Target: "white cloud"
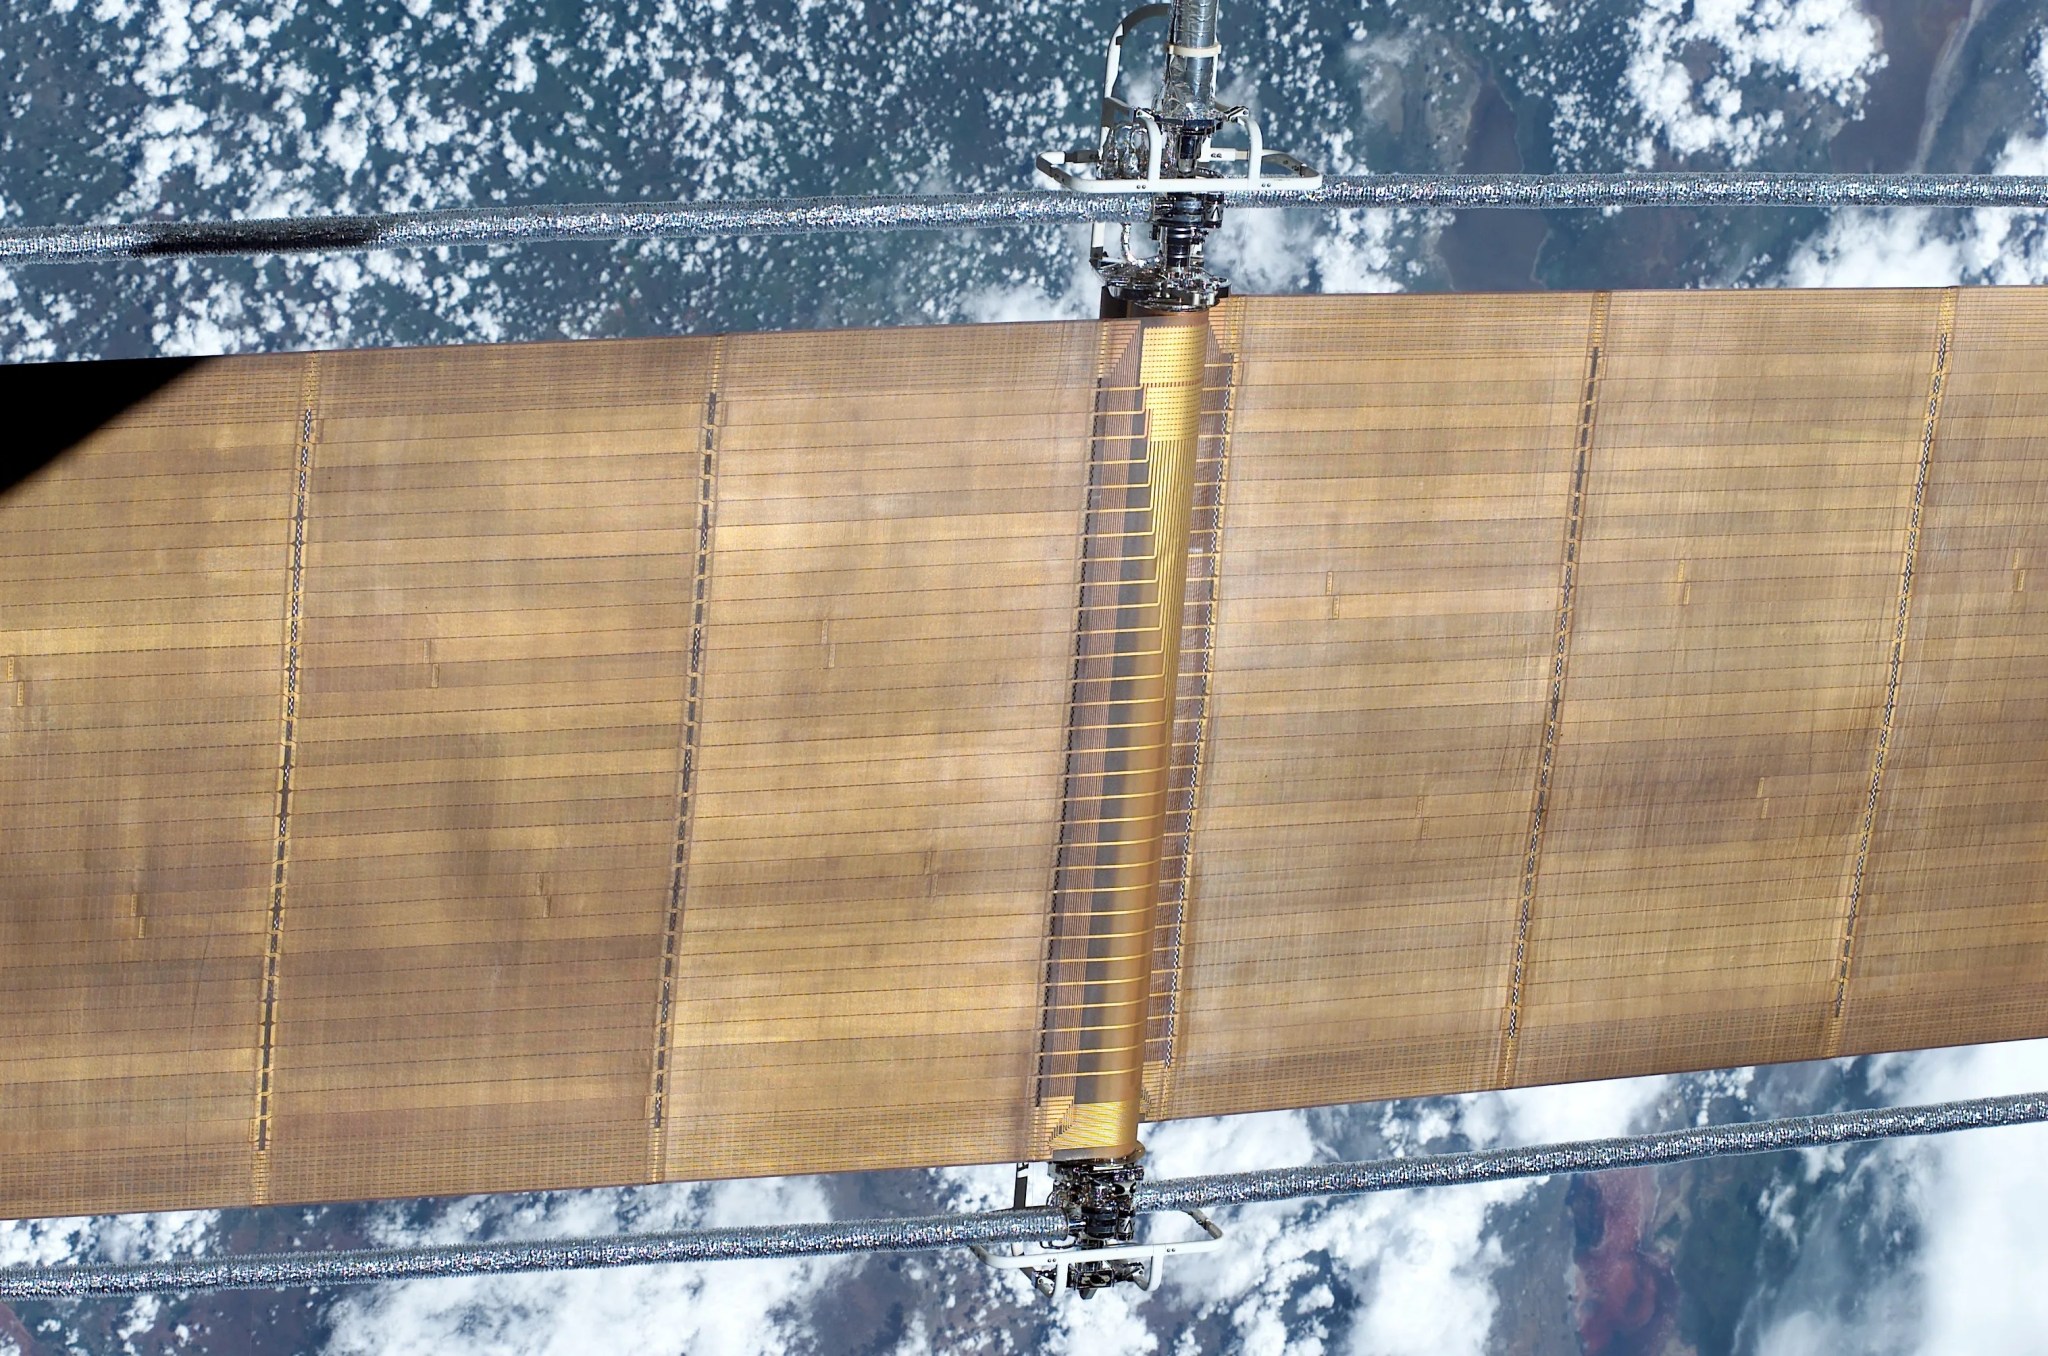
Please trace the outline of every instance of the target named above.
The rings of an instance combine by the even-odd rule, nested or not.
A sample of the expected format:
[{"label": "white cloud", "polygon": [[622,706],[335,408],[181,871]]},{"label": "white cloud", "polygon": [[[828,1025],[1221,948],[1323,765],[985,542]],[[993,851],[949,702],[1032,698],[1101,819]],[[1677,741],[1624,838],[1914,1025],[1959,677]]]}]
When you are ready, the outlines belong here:
[{"label": "white cloud", "polygon": [[[331,1308],[330,1356],[562,1356],[595,1351],[688,1352],[695,1356],[753,1356],[801,1345],[810,1301],[855,1265],[843,1258],[785,1262],[741,1262],[411,1282],[349,1291]],[[379,1243],[411,1243],[507,1236],[536,1238],[599,1235],[828,1217],[825,1194],[816,1179],[770,1179],[618,1192],[583,1192],[535,1198],[474,1198],[443,1207],[424,1231],[394,1214],[382,1221]]]},{"label": "white cloud", "polygon": [[1497,1093],[1475,1094],[1460,1100],[1466,1104],[1463,1115],[1465,1131],[1477,1145],[1498,1144],[1527,1145],[1623,1135],[1670,1089],[1673,1079],[1662,1076],[1524,1088]]},{"label": "white cloud", "polygon": [[[1922,1323],[1918,1350],[1928,1356],[2036,1349],[2048,1330],[2048,1127],[2030,1126],[1960,1134],[1899,1146],[1897,1152],[1921,1206],[1923,1241],[1916,1262],[1920,1283]],[[1902,1101],[1918,1102],[2048,1090],[2048,1040],[1917,1056],[1901,1078]]]},{"label": "white cloud", "polygon": [[[2048,224],[2041,213],[2000,208],[1960,212],[1931,210],[1838,212],[1821,232],[1798,247],[1784,269],[1778,285],[1798,287],[1941,286],[1961,284],[2030,285],[2048,282]],[[2048,137],[2016,133],[2007,139],[1992,168],[1997,174],[2048,175]],[[2048,34],[2043,34],[2030,67],[2037,88],[2036,122],[2048,121]]]},{"label": "white cloud", "polygon": [[1237,290],[1249,293],[1380,293],[1400,290],[1400,257],[1394,240],[1402,217],[1387,211],[1296,212],[1265,210],[1226,211],[1223,226],[1211,237],[1210,254],[1219,271],[1230,277]]},{"label": "white cloud", "polygon": [[[1350,1352],[1365,1356],[1483,1353],[1499,1302],[1494,1276],[1506,1259],[1491,1223],[1496,1208],[1524,1198],[1534,1183],[1511,1182],[1242,1208],[1224,1217],[1228,1240],[1222,1250],[1174,1259],[1165,1274],[1168,1288],[1205,1320],[1227,1324],[1234,1349],[1255,1356]],[[1377,1117],[1382,1138],[1394,1153],[1441,1151],[1457,1137],[1478,1146],[1623,1134],[1671,1088],[1669,1078],[1645,1078],[1465,1096],[1428,1104],[1392,1103],[1338,1115]],[[1332,1156],[1315,1138],[1308,1113],[1284,1112],[1163,1124],[1150,1132],[1151,1168],[1160,1177],[1293,1165]],[[1330,1313],[1332,1277],[1340,1277],[1360,1303],[1347,1329]]]},{"label": "white cloud", "polygon": [[1093,319],[1098,313],[1099,281],[1087,261],[1086,231],[1069,231],[1069,266],[1059,290],[1054,294],[1039,282],[1018,276],[967,291],[959,299],[958,318],[973,323],[1001,323],[1031,321]]},{"label": "white cloud", "polygon": [[538,71],[531,52],[536,36],[529,34],[509,42],[503,66],[506,74],[499,85],[500,89],[513,93],[529,93],[536,87]]},{"label": "white cloud", "polygon": [[1928,211],[1838,212],[1821,233],[1800,245],[1784,269],[1779,285],[1794,287],[1866,287],[1951,285],[1963,279],[1964,267],[1960,242],[1946,237]]},{"label": "white cloud", "polygon": [[1147,1322],[1143,1294],[1121,1287],[1080,1300],[1063,1303],[1053,1314],[1045,1350],[1048,1356],[1145,1356],[1159,1349],[1158,1339]]},{"label": "white cloud", "polygon": [[63,1217],[0,1222],[0,1267],[30,1267],[99,1260],[121,1263],[165,1257],[193,1255],[208,1248],[220,1217],[216,1211],[186,1211],[97,1217]]},{"label": "white cloud", "polygon": [[136,1298],[128,1304],[124,1320],[114,1334],[122,1340],[124,1353],[134,1356],[137,1350],[133,1339],[154,1327],[161,1312],[162,1300],[153,1294]]},{"label": "white cloud", "polygon": [[1303,1111],[1280,1111],[1243,1115],[1161,1123],[1151,1127],[1146,1136],[1148,1174],[1156,1179],[1303,1165],[1329,1156],[1319,1151]]},{"label": "white cloud", "polygon": [[[1230,1212],[1224,1248],[1173,1260],[1166,1274],[1166,1287],[1204,1319],[1225,1322],[1233,1333],[1232,1348],[1252,1356],[1349,1351],[1385,1356],[1482,1353],[1498,1302],[1492,1276],[1505,1258],[1487,1223],[1493,1207],[1521,1197],[1528,1184],[1510,1184],[1383,1194],[1343,1200],[1249,1207]],[[1348,1331],[1333,1331],[1328,1284],[1339,1277],[1361,1302]]]},{"label": "white cloud", "polygon": [[[1775,92],[1787,86],[1849,108],[1861,103],[1870,76],[1884,65],[1877,26],[1853,0],[1647,0],[1630,25],[1631,51],[1624,78],[1624,93],[1644,121],[1644,132],[1631,151],[1638,165],[1654,165],[1662,148],[1684,157],[1713,152],[1738,165],[1753,162],[1784,130],[1783,109],[1747,110],[1745,90],[1766,82]],[[1711,53],[1712,69],[1703,79],[1696,78],[1688,63]]]},{"label": "white cloud", "polygon": [[[2033,1351],[2048,1328],[2048,1127],[2029,1126],[1893,1141],[1859,1156],[1852,1151],[1807,1157],[1805,1184],[1826,1178],[1825,1192],[1860,1191],[1864,1206],[1849,1219],[1834,1211],[1817,1211],[1818,1227],[1862,1234],[1861,1238],[1800,1237],[1796,1245],[1810,1254],[1834,1247],[1849,1256],[1764,1325],[1757,1344],[1761,1356],[1799,1356],[1812,1352],[1859,1351],[1917,1356],[1973,1356],[1977,1353]],[[1872,1086],[1898,1105],[2048,1090],[2048,1040],[1889,1055],[1869,1061]],[[1787,1232],[1814,1229],[1816,1223],[1798,1220]]]}]

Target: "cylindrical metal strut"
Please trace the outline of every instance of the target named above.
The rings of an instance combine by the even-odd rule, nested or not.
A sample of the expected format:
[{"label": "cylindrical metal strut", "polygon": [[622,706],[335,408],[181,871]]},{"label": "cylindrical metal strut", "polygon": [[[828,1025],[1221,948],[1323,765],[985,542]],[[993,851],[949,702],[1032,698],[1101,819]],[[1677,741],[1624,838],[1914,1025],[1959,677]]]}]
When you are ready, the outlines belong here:
[{"label": "cylindrical metal strut", "polygon": [[1165,118],[1207,120],[1216,112],[1215,83],[1220,51],[1217,38],[1219,0],[1173,0],[1169,22],[1162,87],[1158,111]]},{"label": "cylindrical metal strut", "polygon": [[1643,1166],[1989,1128],[2048,1122],[2048,1092],[1912,1106],[1870,1109],[1553,1144],[1227,1174],[1144,1183],[1136,1190],[1139,1211],[1175,1210],[1478,1183]]}]

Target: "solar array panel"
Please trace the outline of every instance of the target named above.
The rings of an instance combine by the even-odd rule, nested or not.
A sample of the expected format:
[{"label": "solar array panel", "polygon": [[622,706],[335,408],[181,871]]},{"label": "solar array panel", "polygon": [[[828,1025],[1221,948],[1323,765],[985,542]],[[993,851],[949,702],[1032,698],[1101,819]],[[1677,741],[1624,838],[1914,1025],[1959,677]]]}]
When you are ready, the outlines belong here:
[{"label": "solar array panel", "polygon": [[1122,1153],[1140,1121],[2048,1034],[2048,619],[2037,569],[2048,535],[2048,309],[2034,293],[1994,291],[1237,299],[1199,318],[347,353],[0,370],[15,406],[58,409],[0,495],[0,1215],[450,1193]]}]

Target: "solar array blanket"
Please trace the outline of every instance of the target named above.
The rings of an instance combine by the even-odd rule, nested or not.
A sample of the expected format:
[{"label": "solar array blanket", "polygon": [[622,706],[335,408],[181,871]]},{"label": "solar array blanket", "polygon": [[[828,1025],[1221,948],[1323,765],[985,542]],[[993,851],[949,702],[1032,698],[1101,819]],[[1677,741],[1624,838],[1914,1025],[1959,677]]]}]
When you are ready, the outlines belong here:
[{"label": "solar array blanket", "polygon": [[0,369],[16,429],[0,495],[0,1216],[362,1198],[1122,1153],[1157,1119],[2048,1035],[2048,298],[2024,290],[1245,299],[1184,319],[358,352]]}]

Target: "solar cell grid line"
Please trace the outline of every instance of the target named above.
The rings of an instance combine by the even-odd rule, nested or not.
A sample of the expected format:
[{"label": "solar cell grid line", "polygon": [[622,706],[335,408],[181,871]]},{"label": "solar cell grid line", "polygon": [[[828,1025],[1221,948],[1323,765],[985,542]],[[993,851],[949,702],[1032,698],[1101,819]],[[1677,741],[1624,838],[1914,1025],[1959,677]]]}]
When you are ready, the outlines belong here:
[{"label": "solar cell grid line", "polygon": [[[1591,469],[1555,790],[1530,933],[1526,1023],[1515,1081],[1561,1081],[1595,1065],[1618,1072],[1822,1055],[1855,849],[1885,702],[1885,670],[1926,414],[1927,376],[1939,344],[1937,293],[1862,293],[1824,310],[1784,296],[1720,297],[1706,307],[1681,296],[1618,295],[1611,314]],[[1729,665],[1731,652],[1776,639],[1821,643],[1776,672]],[[1724,441],[1769,450],[1738,462],[1717,454]],[[1862,534],[1864,551],[1827,549],[1842,531]]]},{"label": "solar cell grid line", "polygon": [[676,813],[668,895],[665,907],[649,1088],[647,1180],[660,1181],[667,1170],[673,1111],[669,1102],[682,914],[687,895],[690,844],[694,827],[695,788],[702,719],[702,671],[709,596],[709,565],[719,460],[720,391],[725,345],[721,336],[712,349],[699,444],[696,450],[697,498],[694,549],[690,579],[690,619],[676,782]]},{"label": "solar cell grid line", "polygon": [[1522,863],[1502,1020],[1502,1033],[1496,1085],[1507,1085],[1516,1077],[1536,892],[1539,883],[1545,832],[1549,821],[1564,698],[1567,687],[1582,558],[1588,485],[1606,361],[1606,335],[1612,297],[1603,291],[1593,297],[1586,338],[1586,352],[1577,415],[1570,486],[1565,505],[1556,612],[1544,703],[1544,728],[1533,779],[1528,837]]},{"label": "solar cell grid line", "polygon": [[[306,672],[278,1033],[273,1191],[283,1200],[446,1194],[517,1180],[565,1184],[643,1180],[660,956],[673,850],[700,442],[712,347],[708,340],[621,344],[605,352],[568,344],[327,356],[307,549]],[[392,785],[417,788],[394,806]]]},{"label": "solar cell grid line", "polygon": [[296,762],[305,593],[305,562],[321,360],[315,354],[304,361],[299,396],[299,430],[291,474],[293,493],[289,533],[288,591],[283,635],[280,752],[277,786],[276,830],[261,988],[261,1017],[258,1045],[251,1197],[260,1203],[270,1200],[273,1117],[276,1100],[276,1053],[280,969],[290,863],[293,782]]},{"label": "solar cell grid line", "polygon": [[1823,1047],[1830,1056],[1839,1056],[1843,1043],[1846,1008],[1852,981],[1866,875],[1894,735],[1910,625],[1927,489],[1951,367],[1957,296],[1955,288],[1942,292],[1937,338],[1930,374],[1917,467],[1907,514],[1886,669],[1886,690],[1874,741],[1869,789],[1865,798],[1850,875],[1845,894],[1836,959],[1835,994]]}]

